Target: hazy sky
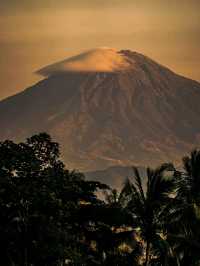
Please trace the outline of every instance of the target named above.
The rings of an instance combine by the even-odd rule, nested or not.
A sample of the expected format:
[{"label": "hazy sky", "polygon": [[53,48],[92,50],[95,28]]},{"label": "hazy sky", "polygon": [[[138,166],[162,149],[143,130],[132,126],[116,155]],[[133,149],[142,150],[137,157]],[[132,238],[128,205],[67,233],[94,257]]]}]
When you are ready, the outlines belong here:
[{"label": "hazy sky", "polygon": [[40,77],[34,74],[35,71],[44,66],[67,57],[88,49],[101,46],[108,46],[123,49],[129,49],[144,53],[164,65],[166,65],[176,72],[200,81],[200,0],[80,0],[1,0],[0,15],[0,99],[13,94],[35,83]]}]

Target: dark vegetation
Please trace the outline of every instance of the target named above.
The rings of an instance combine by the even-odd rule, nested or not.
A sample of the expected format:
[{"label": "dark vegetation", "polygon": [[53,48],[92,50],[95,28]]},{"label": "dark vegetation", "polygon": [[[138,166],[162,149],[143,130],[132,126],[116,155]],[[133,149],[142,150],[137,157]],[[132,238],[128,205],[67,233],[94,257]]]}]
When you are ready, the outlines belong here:
[{"label": "dark vegetation", "polygon": [[[147,169],[146,173],[147,183],[145,189],[142,184],[142,179],[137,168],[133,168],[134,181],[127,180],[120,192],[113,190],[105,185],[98,182],[84,180],[83,174],[67,170],[59,157],[59,146],[51,140],[50,136],[44,133],[29,138],[26,142],[18,144],[8,140],[0,143],[0,265],[6,266],[51,265],[106,265],[111,266],[142,265],[147,266],[168,265],[177,266],[175,265],[193,266],[200,265],[200,151],[193,151],[190,156],[183,158],[183,171],[177,171],[172,164],[164,164],[156,169]],[[104,198],[97,196],[99,191],[104,194]]]}]

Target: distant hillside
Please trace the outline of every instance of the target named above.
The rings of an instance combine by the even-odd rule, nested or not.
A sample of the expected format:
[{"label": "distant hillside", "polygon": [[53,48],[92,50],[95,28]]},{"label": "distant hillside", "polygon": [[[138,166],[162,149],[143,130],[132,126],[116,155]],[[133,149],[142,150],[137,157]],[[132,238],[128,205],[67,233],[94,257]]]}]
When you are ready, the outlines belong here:
[{"label": "distant hillside", "polygon": [[[92,172],[86,172],[85,175],[87,179],[92,180],[98,180],[105,184],[106,184],[113,188],[118,188],[119,190],[122,186],[125,180],[128,178],[131,180],[132,180],[134,176],[134,172],[132,167],[113,166],[106,169]],[[145,168],[141,167],[138,167],[138,169],[142,177],[145,177],[145,170],[146,172]],[[145,178],[143,179],[145,183]]]}]

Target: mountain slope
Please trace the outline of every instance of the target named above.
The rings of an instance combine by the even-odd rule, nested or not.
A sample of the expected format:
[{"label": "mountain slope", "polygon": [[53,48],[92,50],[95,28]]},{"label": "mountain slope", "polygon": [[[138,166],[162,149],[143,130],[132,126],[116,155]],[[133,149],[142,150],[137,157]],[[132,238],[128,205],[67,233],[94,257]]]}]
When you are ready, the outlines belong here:
[{"label": "mountain slope", "polygon": [[[133,164],[144,165],[150,164],[155,165],[163,161],[176,161],[186,152],[200,145],[200,125],[199,121],[200,113],[200,87],[199,83],[176,74],[145,56],[138,53],[126,50],[118,51],[107,48],[100,48],[76,57],[71,58],[47,67],[38,72],[46,76],[44,80],[18,94],[0,102],[0,139],[8,138],[20,140],[32,134],[43,131],[49,132],[55,139],[61,143],[63,156],[69,168],[77,168],[83,171],[102,169],[114,165],[129,165]],[[96,62],[93,70],[92,62]]]}]

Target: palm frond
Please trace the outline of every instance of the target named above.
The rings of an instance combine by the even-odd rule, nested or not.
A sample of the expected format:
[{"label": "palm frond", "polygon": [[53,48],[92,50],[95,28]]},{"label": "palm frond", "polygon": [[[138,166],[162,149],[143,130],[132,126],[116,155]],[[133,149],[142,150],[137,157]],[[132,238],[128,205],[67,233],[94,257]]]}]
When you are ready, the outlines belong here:
[{"label": "palm frond", "polygon": [[172,164],[163,164],[158,168],[154,170],[148,169],[148,173],[147,171],[148,177],[148,189],[147,193],[148,199],[149,200],[155,203],[161,204],[164,201],[169,197],[170,193],[174,193],[173,192],[175,188],[175,183],[173,177],[173,176],[168,177],[164,176],[165,172],[172,171],[174,171],[174,168]]},{"label": "palm frond", "polygon": [[140,196],[144,203],[145,203],[145,197],[143,188],[142,183],[141,177],[137,167],[133,167],[134,174],[135,176],[134,175],[135,179],[135,183],[140,193]]}]

